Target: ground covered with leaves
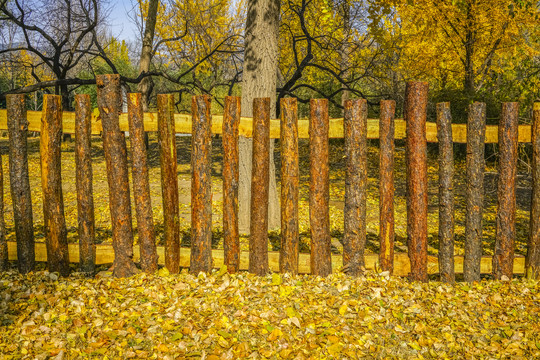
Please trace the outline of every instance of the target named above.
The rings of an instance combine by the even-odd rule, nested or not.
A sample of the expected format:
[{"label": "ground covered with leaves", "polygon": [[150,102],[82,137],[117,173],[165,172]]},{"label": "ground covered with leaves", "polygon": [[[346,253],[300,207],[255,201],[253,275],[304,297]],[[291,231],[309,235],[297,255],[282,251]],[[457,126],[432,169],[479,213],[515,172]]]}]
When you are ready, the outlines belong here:
[{"label": "ground covered with leaves", "polygon": [[385,358],[408,359],[501,358],[524,359],[540,358],[540,282],[526,280],[514,280],[510,282],[489,281],[470,285],[461,283],[454,286],[433,282],[428,284],[414,283],[384,274],[367,273],[363,278],[352,278],[342,274],[334,274],[325,279],[312,276],[293,276],[276,274],[260,277],[245,273],[230,275],[222,269],[211,274],[195,276],[185,273],[172,276],[163,268],[155,275],[140,274],[128,279],[114,279],[106,273],[90,279],[74,275],[66,280],[44,271],[24,276],[14,272],[0,273],[0,354],[3,359],[153,358],[176,359],[232,359],[249,357],[255,359],[325,359]]}]

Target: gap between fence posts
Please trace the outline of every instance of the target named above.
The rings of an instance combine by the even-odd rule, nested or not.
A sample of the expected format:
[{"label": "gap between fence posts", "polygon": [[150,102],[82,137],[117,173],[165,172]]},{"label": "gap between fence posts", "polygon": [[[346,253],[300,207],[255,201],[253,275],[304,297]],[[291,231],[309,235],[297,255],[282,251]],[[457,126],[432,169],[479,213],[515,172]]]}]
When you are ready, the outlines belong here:
[{"label": "gap between fence posts", "polygon": [[174,98],[172,94],[157,94],[157,100],[158,136],[160,155],[161,183],[162,193],[164,224],[165,252],[165,265],[170,273],[178,273],[180,269],[180,244],[179,233],[180,229],[179,222],[179,201],[177,171],[177,154],[174,115]]},{"label": "gap between fence posts", "polygon": [[468,106],[469,110],[467,126],[466,185],[466,216],[464,260],[464,280],[468,282],[480,281],[480,276],[482,249],[482,216],[483,210],[484,188],[483,182],[484,178],[485,161],[484,156],[485,143],[486,107],[485,103],[476,102]]},{"label": "gap between fence posts", "polygon": [[532,174],[532,194],[530,216],[530,226],[528,243],[525,270],[527,278],[540,279],[540,102],[536,102],[533,106],[532,142],[532,158],[531,162]]}]

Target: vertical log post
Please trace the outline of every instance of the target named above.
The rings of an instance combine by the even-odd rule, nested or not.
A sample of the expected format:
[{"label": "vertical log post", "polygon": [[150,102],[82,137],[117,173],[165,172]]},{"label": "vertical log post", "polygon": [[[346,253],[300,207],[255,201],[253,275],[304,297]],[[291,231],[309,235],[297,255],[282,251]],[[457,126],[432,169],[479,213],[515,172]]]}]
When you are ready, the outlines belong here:
[{"label": "vertical log post", "polygon": [[467,183],[466,192],[466,218],[464,260],[464,280],[468,282],[480,281],[480,276],[482,249],[482,221],[484,190],[484,175],[485,161],[484,156],[486,120],[486,107],[485,103],[476,102],[468,106],[469,110],[467,126],[467,145],[466,168],[466,179]]},{"label": "vertical log post", "polygon": [[41,123],[40,143],[41,177],[43,196],[43,209],[48,268],[49,272],[57,272],[63,276],[69,276],[69,262],[67,238],[67,230],[65,220],[61,176],[61,152],[62,130],[62,110],[61,97],[57,95],[44,95]]},{"label": "vertical log post", "polygon": [[494,254],[492,259],[493,277],[500,280],[504,275],[510,280],[513,275],[514,248],[516,233],[515,225],[516,213],[516,184],[518,151],[518,127],[519,103],[515,102],[507,102],[502,104],[501,120],[499,124],[498,131],[499,152],[498,205],[496,223],[496,237]]},{"label": "vertical log post", "polygon": [[103,132],[102,134],[109,190],[109,206],[111,214],[112,228],[112,238],[115,257],[113,264],[113,276],[118,277],[126,277],[134,275],[138,271],[133,261],[133,234],[127,159],[127,148],[124,133],[120,130],[119,117],[121,101],[120,78],[118,74],[112,75],[100,75],[96,76],[97,94],[97,101],[102,122]]},{"label": "vertical log post", "polygon": [[8,269],[9,265],[8,248],[6,237],[5,223],[4,214],[4,190],[3,171],[2,156],[0,153],[0,271],[4,271]]},{"label": "vertical log post", "polygon": [[293,274],[298,274],[299,244],[299,221],[298,217],[299,185],[299,167],[297,98],[281,98],[280,103],[281,112],[280,131],[281,163],[281,232],[280,265],[280,273],[289,272]]},{"label": "vertical log post", "polygon": [[174,114],[174,98],[172,94],[159,94],[157,97],[158,119],[158,138],[160,149],[161,184],[162,190],[164,221],[165,253],[165,267],[172,273],[179,273],[179,268],[180,247],[179,230],[179,202],[177,172],[177,153]]},{"label": "vertical log post", "polygon": [[240,105],[241,101],[241,97],[226,96],[225,101],[223,123],[223,127],[222,131],[223,135],[222,141],[223,147],[223,223],[224,249],[224,262],[229,272],[233,273],[239,271],[240,259],[240,250],[238,220],[238,193],[239,171],[239,154],[238,145],[239,127],[241,110]]},{"label": "vertical log post", "polygon": [[191,185],[191,245],[190,272],[196,274],[200,272],[209,272],[212,268],[212,212],[211,151],[212,147],[211,142],[211,97],[207,95],[192,96],[192,120],[191,165],[192,170]]},{"label": "vertical log post", "polygon": [[92,275],[95,270],[95,258],[96,254],[95,245],[95,230],[94,205],[92,179],[93,180],[91,152],[91,117],[90,96],[86,94],[79,94],[75,96],[75,153],[76,175],[77,202],[78,216],[79,252],[80,261],[79,266],[81,272]]},{"label": "vertical log post", "polygon": [[319,276],[326,276],[332,273],[331,256],[331,243],[329,219],[329,134],[328,101],[325,99],[311,99],[310,104],[309,137],[310,161],[310,195],[309,199],[311,242],[311,274]]},{"label": "vertical log post", "polygon": [[31,196],[29,178],[27,148],[27,135],[28,125],[24,94],[6,95],[9,142],[9,165],[11,194],[13,209],[17,246],[18,268],[21,273],[26,273],[34,270],[35,262],[35,255],[33,225],[33,217]]},{"label": "vertical log post", "polygon": [[268,212],[269,190],[269,160],[270,138],[270,98],[255,98],[253,101],[253,134],[252,165],[251,196],[250,244],[249,263],[249,272],[259,275],[263,275],[267,274],[269,270],[268,255]]},{"label": "vertical log post", "polygon": [[404,119],[406,123],[406,138],[407,200],[407,222],[408,254],[411,265],[410,280],[428,282],[427,269],[427,202],[427,150],[426,129],[428,84],[424,82],[409,82],[406,86]]},{"label": "vertical log post", "polygon": [[158,267],[158,259],[151,201],[146,146],[146,140],[143,122],[144,118],[142,100],[142,95],[139,93],[130,93],[127,98],[128,112],[128,117],[132,158],[132,176],[137,225],[140,251],[140,261],[141,269],[146,272],[151,273],[156,271]]},{"label": "vertical log post", "polygon": [[536,102],[533,106],[532,144],[533,151],[531,164],[532,170],[532,194],[530,216],[530,228],[527,251],[525,272],[528,279],[540,279],[540,102]]},{"label": "vertical log post", "polygon": [[380,116],[379,137],[380,141],[379,164],[380,177],[379,198],[380,244],[379,259],[381,270],[386,271],[393,272],[394,262],[394,242],[395,238],[394,217],[394,128],[395,104],[395,100],[382,100],[380,103],[381,111]]},{"label": "vertical log post", "polygon": [[438,253],[440,278],[442,282],[451,283],[455,282],[454,263],[454,200],[453,187],[454,167],[453,150],[452,129],[451,125],[452,121],[449,102],[438,103],[436,108],[437,114],[437,122],[439,154],[438,156],[439,166],[439,255]]},{"label": "vertical log post", "polygon": [[345,179],[344,231],[343,250],[343,263],[348,273],[353,276],[362,275],[365,266],[364,253],[366,238],[366,211],[367,189],[367,101],[363,99],[345,100],[344,121],[345,153],[345,164],[346,168]]}]

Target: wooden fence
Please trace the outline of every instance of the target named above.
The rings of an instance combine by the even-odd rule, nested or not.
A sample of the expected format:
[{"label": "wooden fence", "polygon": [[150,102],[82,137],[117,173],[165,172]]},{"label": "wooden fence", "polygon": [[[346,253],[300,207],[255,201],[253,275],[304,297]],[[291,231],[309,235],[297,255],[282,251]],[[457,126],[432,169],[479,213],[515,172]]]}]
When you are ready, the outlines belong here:
[{"label": "wooden fence", "polygon": [[[0,266],[16,258],[20,272],[32,271],[35,261],[47,261],[49,269],[67,275],[69,271],[68,262],[79,262],[82,271],[92,273],[96,264],[113,263],[114,276],[128,276],[136,272],[135,261],[144,271],[153,272],[162,263],[174,274],[185,266],[195,273],[226,265],[229,271],[247,270],[260,275],[273,271],[326,275],[341,267],[354,276],[374,267],[416,280],[427,281],[429,274],[439,273],[443,281],[453,282],[457,273],[463,273],[466,281],[478,281],[481,273],[490,273],[499,279],[521,272],[533,277],[539,277],[540,260],[540,103],[534,104],[534,125],[518,125],[518,103],[503,103],[500,126],[485,126],[485,104],[470,104],[468,124],[451,124],[449,103],[437,104],[437,123],[427,123],[427,84],[418,82],[407,83],[404,120],[394,119],[395,102],[381,101],[381,119],[368,119],[366,100],[347,101],[343,119],[328,119],[328,101],[319,99],[311,100],[310,120],[298,120],[296,99],[281,99],[281,120],[270,120],[269,99],[254,99],[254,118],[240,118],[240,98],[227,96],[223,116],[210,116],[210,97],[193,96],[191,116],[174,114],[172,95],[158,95],[158,113],[143,113],[139,94],[128,95],[128,114],[120,114],[120,85],[118,76],[104,75],[97,78],[99,116],[91,112],[88,96],[76,95],[76,113],[62,112],[58,96],[45,96],[43,112],[26,112],[23,95],[8,95],[7,111],[0,110],[0,129],[8,129],[11,183],[17,244],[0,239]],[[343,255],[331,255],[328,192],[328,138],[345,137],[346,164]],[[113,245],[94,245],[92,173],[89,151],[91,134],[102,134],[108,176]],[[531,210],[531,228],[527,258],[514,257],[516,196],[517,142],[532,142],[533,196]],[[500,149],[496,243],[493,257],[481,257],[484,156],[484,143],[499,143]],[[79,224],[79,244],[67,244],[60,175],[60,137],[62,132],[76,134],[76,174]],[[192,206],[191,249],[180,248],[178,192],[176,174],[176,133],[192,133]],[[238,136],[254,137],[253,157],[250,252],[240,252],[237,217]],[[380,254],[364,254],[366,231],[367,138],[380,138]],[[394,254],[393,158],[394,139],[406,139],[408,254]],[[268,149],[270,138],[280,138],[282,155],[281,180],[282,235],[280,252],[268,252],[268,231],[267,216],[269,169]],[[212,133],[223,135],[224,250],[211,250],[211,221],[210,138]],[[467,143],[467,202],[465,256],[454,256],[453,154],[452,142]],[[42,175],[46,243],[34,243],[26,145],[27,131],[40,131]],[[142,130],[159,132],[165,247],[156,247],[149,192],[148,168]],[[298,138],[310,138],[310,204],[311,254],[298,254]],[[439,250],[438,258],[427,255],[427,167],[426,142],[437,142],[439,146]],[[134,247],[128,178],[127,149],[123,131],[129,131],[134,163],[132,168],[134,201],[140,244]]]}]

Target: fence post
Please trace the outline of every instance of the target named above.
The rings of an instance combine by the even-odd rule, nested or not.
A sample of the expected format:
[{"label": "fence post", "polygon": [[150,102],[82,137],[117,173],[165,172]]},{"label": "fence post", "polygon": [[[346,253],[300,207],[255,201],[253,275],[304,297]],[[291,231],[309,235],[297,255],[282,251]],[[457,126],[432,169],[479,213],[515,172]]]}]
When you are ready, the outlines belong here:
[{"label": "fence post", "polygon": [[309,204],[310,220],[311,242],[311,274],[319,276],[326,276],[332,273],[331,254],[331,243],[329,219],[329,130],[328,107],[328,100],[324,99],[310,99],[310,106],[309,134],[310,160],[310,191]]},{"label": "fence post", "polygon": [[48,268],[49,272],[57,272],[64,276],[68,276],[70,271],[67,238],[67,230],[65,220],[61,176],[61,152],[62,130],[62,110],[61,97],[57,95],[44,95],[41,124],[40,143],[41,173],[41,179],[43,195],[43,211]]},{"label": "fence post", "polygon": [[179,231],[179,202],[177,172],[177,155],[174,112],[174,98],[172,94],[158,94],[157,99],[158,121],[158,139],[160,147],[160,158],[161,180],[164,220],[165,254],[165,267],[172,273],[179,273],[179,267],[180,248]]},{"label": "fence post", "polygon": [[467,145],[466,168],[466,179],[467,183],[466,194],[466,218],[464,260],[464,280],[468,282],[480,281],[480,276],[482,249],[482,219],[484,192],[484,186],[483,186],[485,162],[484,156],[486,120],[486,108],[485,103],[476,102],[468,106],[469,110],[467,126]]},{"label": "fence post", "polygon": [[212,267],[212,212],[211,151],[212,147],[211,142],[211,97],[207,95],[192,96],[192,116],[191,161],[192,176],[191,181],[191,208],[192,212],[191,225],[191,245],[190,272],[196,274],[202,271],[207,272],[211,271]]},{"label": "fence post", "polygon": [[492,259],[494,279],[500,279],[504,276],[511,280],[513,273],[514,248],[516,232],[515,229],[516,205],[517,150],[518,144],[518,127],[519,103],[515,102],[507,102],[502,104],[501,120],[498,127],[499,157],[499,163],[498,170],[499,174],[498,183],[498,205],[496,221],[496,237],[494,254]]},{"label": "fence post", "polygon": [[113,273],[115,277],[126,277],[134,275],[138,271],[133,261],[133,232],[128,175],[127,152],[125,137],[119,126],[119,118],[121,99],[120,78],[118,74],[112,75],[100,75],[96,76],[97,94],[97,101],[102,122],[103,130],[102,137],[108,178],[110,207],[112,226],[112,237],[115,256],[113,267]]},{"label": "fence post", "polygon": [[362,275],[365,266],[364,253],[366,238],[366,215],[367,183],[367,101],[363,99],[345,101],[344,118],[345,160],[346,171],[345,176],[344,232],[343,249],[343,264],[347,269],[348,274],[355,276]]},{"label": "fence post", "polygon": [[268,224],[269,176],[270,122],[270,98],[255,98],[253,101],[253,134],[251,198],[250,243],[249,264],[249,271],[254,274],[261,275],[267,274],[269,270],[268,257]]},{"label": "fence post", "polygon": [[532,168],[532,197],[530,215],[530,230],[527,251],[525,272],[527,278],[540,279],[540,102],[536,102],[533,106],[532,144],[533,151],[531,164]]},{"label": "fence post", "polygon": [[140,261],[141,269],[146,272],[151,273],[156,271],[158,267],[158,259],[151,201],[146,147],[144,127],[144,118],[142,102],[142,95],[139,93],[130,93],[127,98],[128,112],[128,117],[132,158],[132,175],[133,187],[140,252]]},{"label": "fence post", "polygon": [[453,150],[452,127],[452,121],[450,109],[450,103],[444,102],[436,105],[437,117],[437,132],[439,151],[438,159],[439,163],[439,255],[438,253],[440,278],[442,282],[451,283],[455,282],[454,263],[454,199],[453,188],[454,166]]},{"label": "fence post", "polygon": [[225,101],[222,129],[223,159],[223,225],[224,247],[224,262],[229,272],[233,273],[239,271],[240,259],[239,228],[238,227],[238,193],[239,171],[239,161],[238,138],[241,109],[240,105],[241,101],[241,97],[226,96]]},{"label": "fence post", "polygon": [[298,119],[297,98],[281,98],[280,103],[281,112],[280,131],[281,163],[281,232],[280,265],[280,273],[289,272],[293,274],[298,274],[299,244],[299,231],[298,212],[299,190],[298,125]]},{"label": "fence post", "polygon": [[90,96],[87,94],[77,94],[75,97],[75,155],[78,222],[79,248],[79,267],[81,272],[89,274],[93,274],[95,267],[95,258],[96,254],[95,245],[95,234],[94,205],[92,179],[93,180],[91,152],[91,117]]},{"label": "fence post", "polygon": [[424,82],[409,82],[406,86],[404,119],[406,123],[406,148],[407,186],[407,220],[408,254],[411,265],[410,279],[418,281],[428,281],[427,270],[427,190],[427,151],[426,128],[428,84]]},{"label": "fence post", "polygon": [[4,271],[8,269],[9,265],[8,247],[6,237],[5,223],[4,214],[4,189],[2,156],[0,153],[0,271]]},{"label": "fence post", "polygon": [[9,140],[9,165],[11,194],[13,209],[17,246],[18,268],[21,273],[26,273],[34,270],[35,262],[35,255],[33,225],[33,217],[31,195],[29,179],[27,149],[27,136],[28,124],[24,94],[11,94],[6,96]]},{"label": "fence post", "polygon": [[395,104],[395,100],[381,100],[380,104],[381,110],[380,116],[379,135],[380,142],[379,163],[380,178],[379,195],[380,245],[379,259],[381,270],[386,271],[393,272],[394,262],[394,242],[395,238],[394,219],[394,128]]}]

